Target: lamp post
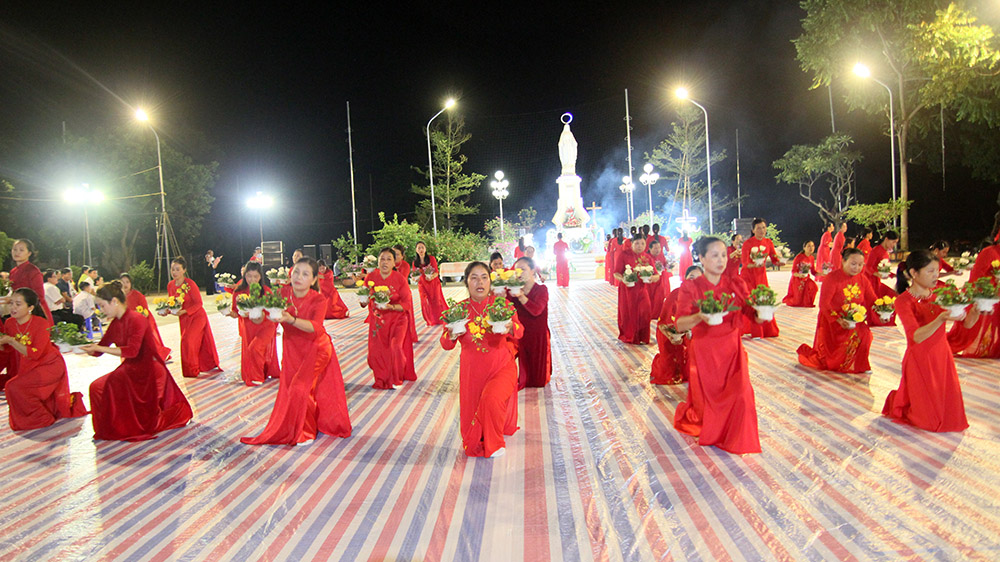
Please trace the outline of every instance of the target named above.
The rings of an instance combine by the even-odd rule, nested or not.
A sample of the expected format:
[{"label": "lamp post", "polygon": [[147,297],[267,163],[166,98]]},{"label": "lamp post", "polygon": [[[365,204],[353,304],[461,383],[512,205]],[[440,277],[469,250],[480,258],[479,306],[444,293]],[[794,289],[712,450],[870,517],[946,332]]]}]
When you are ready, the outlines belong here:
[{"label": "lamp post", "polygon": [[496,178],[490,182],[493,196],[498,200],[500,212],[500,231],[501,239],[503,239],[504,233],[504,223],[502,202],[509,194],[508,189],[509,181],[504,178],[504,173],[501,171],[496,171],[494,177]]},{"label": "lamp post", "polygon": [[[165,194],[163,178],[161,147],[160,139],[157,132],[150,122],[148,114],[142,109],[137,109],[135,113],[135,118],[140,121],[146,123],[154,135],[157,147],[158,170],[161,202],[161,212],[160,223],[157,234],[160,235],[159,229],[162,229],[163,245],[164,254],[158,264],[162,275],[164,264],[170,264],[169,241],[168,233],[173,232],[169,225],[165,204]],[[157,253],[159,253],[159,245],[157,242]]]},{"label": "lamp post", "polygon": [[632,195],[635,189],[635,186],[632,182],[632,178],[629,176],[623,176],[622,183],[619,188],[621,192],[626,195],[627,217],[630,223],[634,220],[634,211],[632,201]]},{"label": "lamp post", "polygon": [[708,204],[709,232],[714,233],[712,190],[710,153],[709,130],[708,114],[706,108],[694,100],[689,97],[689,91],[682,87],[675,91],[676,96],[680,99],[689,101],[700,109],[701,109],[705,116],[706,154],[706,168],[708,188]]},{"label": "lamp post", "polygon": [[247,199],[246,204],[248,208],[257,209],[259,217],[260,239],[260,246],[263,250],[264,242],[262,220],[262,216],[263,210],[272,207],[274,203],[273,198],[258,191],[255,195]]},{"label": "lamp post", "polygon": [[448,109],[454,106],[456,102],[453,98],[449,98],[446,102],[444,107],[430,118],[426,127],[428,158],[428,168],[429,182],[431,194],[432,218],[433,230],[435,238],[437,237],[436,210],[436,205],[434,189],[433,170],[431,147],[430,126],[432,121]]},{"label": "lamp post", "polygon": [[640,182],[647,187],[649,202],[649,220],[650,228],[652,228],[653,222],[653,211],[651,195],[651,186],[657,182],[659,178],[659,174],[653,171],[653,165],[650,163],[646,163],[643,168],[644,172],[640,177]]},{"label": "lamp post", "polygon": [[70,188],[64,194],[64,199],[67,203],[74,204],[81,204],[84,210],[85,228],[85,234],[84,263],[89,264],[93,263],[89,227],[88,205],[95,204],[104,201],[104,195],[99,191],[91,190],[89,184],[83,183],[80,188]]},{"label": "lamp post", "polygon": [[[870,69],[864,64],[859,62],[855,65],[853,70],[856,75],[862,78],[869,78],[885,88],[889,95],[889,103],[890,125],[889,129],[890,143],[891,178],[892,182],[892,199],[894,203],[897,197],[896,192],[895,138],[894,115],[893,93],[891,89],[888,85],[871,75]],[[894,218],[894,227],[898,227],[897,218]]]}]

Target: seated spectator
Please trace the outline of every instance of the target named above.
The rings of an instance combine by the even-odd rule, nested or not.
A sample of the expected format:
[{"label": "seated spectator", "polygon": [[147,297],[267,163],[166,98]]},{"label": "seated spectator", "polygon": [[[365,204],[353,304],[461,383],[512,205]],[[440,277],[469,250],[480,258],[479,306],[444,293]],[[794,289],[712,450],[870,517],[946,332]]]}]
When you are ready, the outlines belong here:
[{"label": "seated spectator", "polygon": [[57,284],[60,279],[60,274],[58,271],[49,269],[43,275],[45,281],[44,286],[45,292],[44,297],[46,300],[54,322],[67,322],[75,324],[82,329],[84,323],[84,319],[66,308],[67,301],[63,296]]},{"label": "seated spectator", "polygon": [[81,271],[81,275],[77,281],[76,286],[78,291],[82,291],[81,286],[84,281],[91,282],[91,279],[89,273],[91,269],[89,265],[83,265]]},{"label": "seated spectator", "polygon": [[63,304],[70,303],[77,293],[72,278],[72,269],[68,267],[62,269],[60,278],[57,285],[66,303]]},{"label": "seated spectator", "polygon": [[96,302],[94,296],[95,289],[89,281],[82,281],[79,286],[80,291],[73,300],[73,312],[85,319],[92,317],[95,313]]}]

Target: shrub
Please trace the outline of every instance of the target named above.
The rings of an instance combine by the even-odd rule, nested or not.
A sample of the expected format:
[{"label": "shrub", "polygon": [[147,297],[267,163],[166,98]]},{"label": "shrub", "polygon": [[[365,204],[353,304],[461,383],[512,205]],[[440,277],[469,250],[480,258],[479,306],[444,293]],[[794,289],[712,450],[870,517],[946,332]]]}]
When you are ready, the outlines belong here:
[{"label": "shrub", "polygon": [[135,289],[143,293],[149,293],[155,289],[155,283],[154,270],[144,260],[130,267],[128,273],[131,278],[133,286]]},{"label": "shrub", "polygon": [[462,231],[440,230],[436,241],[430,235],[426,241],[429,247],[429,252],[436,256],[439,262],[456,262],[488,259],[489,253],[487,241],[482,235]]},{"label": "shrub", "polygon": [[379,217],[383,227],[370,233],[374,236],[374,243],[368,247],[367,254],[376,255],[383,248],[401,244],[406,250],[404,256],[407,261],[413,260],[415,253],[415,246],[417,242],[422,240],[431,245],[430,236],[423,232],[418,224],[410,224],[405,219],[399,222],[398,215],[394,215],[391,222],[386,220],[384,212],[380,212]]}]

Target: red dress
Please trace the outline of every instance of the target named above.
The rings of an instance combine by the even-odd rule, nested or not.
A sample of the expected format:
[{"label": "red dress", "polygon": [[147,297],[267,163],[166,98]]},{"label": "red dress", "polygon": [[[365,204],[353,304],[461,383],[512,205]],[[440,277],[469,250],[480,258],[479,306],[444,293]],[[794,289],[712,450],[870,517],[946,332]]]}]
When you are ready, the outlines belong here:
[{"label": "red dress", "polygon": [[[625,343],[636,344],[648,344],[650,340],[650,328],[651,312],[649,294],[643,282],[639,278],[633,287],[627,287],[623,281],[618,288],[618,313],[619,339]],[[626,264],[634,268],[640,265],[652,265],[646,254],[635,254],[629,245],[622,251],[618,253],[615,272],[620,274],[624,273]]]},{"label": "red dress", "polygon": [[112,320],[99,344],[108,347],[113,344],[121,350],[122,362],[116,369],[91,383],[89,392],[92,412],[95,439],[138,441],[151,439],[161,431],[182,427],[193,418],[191,406],[170,374],[157,350],[157,344],[150,330],[148,321],[132,309],[128,309],[119,319]]},{"label": "red dress", "polygon": [[[131,310],[138,312],[142,316],[147,319],[151,333],[156,343],[156,348],[164,361],[169,360],[171,353],[171,349],[164,346],[155,320],[154,313],[149,307],[147,300],[143,294],[136,289],[132,289],[126,296],[126,307]],[[138,311],[140,306],[143,312]]]},{"label": "red dress", "polygon": [[[948,333],[947,338],[953,353],[962,357],[971,358],[1000,358],[1000,303],[997,303],[990,314],[981,314],[976,324],[969,328],[965,328],[963,322],[955,322]],[[984,277],[991,278],[993,285],[998,287],[998,280],[993,276],[991,262],[1000,259],[1000,244],[986,247],[980,252],[970,273],[969,282],[973,282]]]},{"label": "red dress", "polygon": [[418,291],[421,304],[422,315],[427,325],[432,326],[442,324],[441,314],[448,308],[443,292],[440,274],[428,280],[423,273],[439,272],[439,264],[434,256],[427,256],[430,266],[419,268],[421,274],[418,283]]},{"label": "red dress", "polygon": [[647,249],[652,241],[658,241],[661,246],[661,253],[666,254],[669,250],[666,238],[660,235],[656,235],[650,234],[647,238]]},{"label": "red dress", "polygon": [[825,275],[823,274],[824,264],[831,268],[831,252],[830,245],[832,242],[832,235],[830,231],[825,231],[822,236],[817,251],[816,268],[818,271],[817,279],[821,281],[825,280]]},{"label": "red dress", "polygon": [[862,251],[866,259],[869,253],[870,253],[872,248],[869,239],[865,238],[858,243],[857,248]]},{"label": "red dress", "polygon": [[[419,340],[416,332],[415,323],[415,313],[412,306],[412,295],[404,306],[406,306],[409,319],[409,328],[412,342],[418,342]],[[407,284],[407,290],[409,290],[409,279],[411,271],[411,265],[404,260],[400,262],[400,264],[396,266],[396,271],[400,273]],[[371,273],[377,273],[377,269]]]},{"label": "red dress", "polygon": [[[750,249],[755,246],[763,246],[765,250],[765,255],[770,258],[771,262],[776,265],[780,262],[779,258],[770,239],[751,237],[744,244],[741,251],[741,260],[742,266],[741,277],[748,293],[760,285],[769,286],[765,265],[757,266],[750,257]],[[761,323],[756,323],[756,311],[752,308],[743,303],[744,320],[742,333],[758,338],[777,337],[780,332],[775,318],[769,321]]]},{"label": "red dress", "polygon": [[[505,447],[504,435],[513,435],[517,429],[517,386],[518,372],[515,360],[514,341],[522,336],[523,328],[516,313],[513,317],[509,334],[494,334],[489,327],[480,328],[475,319],[485,317],[484,309],[495,300],[492,294],[480,304],[467,298],[469,317],[467,331],[452,341],[445,330],[440,339],[441,346],[446,350],[453,350],[457,341],[461,344],[460,367],[460,427],[465,453],[469,456],[489,456],[499,449]],[[473,338],[473,332],[478,329],[482,330],[479,337]]]},{"label": "red dress", "polygon": [[[727,247],[727,265],[724,274],[732,277],[741,278],[742,261],[742,249],[731,245]],[[680,271],[679,273],[682,277],[685,275],[685,271]]]},{"label": "red dress", "polygon": [[615,270],[618,248],[619,250],[619,243],[617,237],[612,237],[608,243],[608,248],[606,252],[605,267],[605,279],[614,286],[618,285],[617,279],[614,278],[613,274]]},{"label": "red dress", "polygon": [[[804,253],[799,253],[794,260],[792,266],[792,275],[789,281],[787,293],[782,302],[791,307],[814,307],[814,303],[818,290],[817,284],[809,275],[817,275],[814,256],[808,256]],[[800,277],[795,275],[805,275]]]},{"label": "red dress", "polygon": [[556,257],[556,268],[557,286],[562,287],[568,287],[570,274],[569,269],[569,264],[567,254],[569,250],[569,246],[565,241],[559,240],[553,244],[553,252]]},{"label": "red dress", "polygon": [[341,319],[349,317],[349,310],[336,289],[334,275],[331,270],[328,270],[319,276],[319,283],[321,294],[327,299],[328,303],[325,319]]},{"label": "red dress", "polygon": [[[734,454],[759,453],[760,449],[754,392],[749,379],[748,359],[740,336],[742,317],[737,313],[728,313],[720,326],[709,326],[703,322],[693,328],[689,350],[689,383],[687,400],[679,404],[674,416],[674,426],[678,431],[698,438],[699,445],[713,445]],[[736,303],[744,302],[748,295],[744,285],[729,277],[723,275],[715,286],[705,276],[682,283],[675,313],[681,318],[698,312],[696,301],[702,299],[706,291],[713,291],[717,299],[722,292],[733,295]]]},{"label": "red dress", "polygon": [[515,246],[513,254],[515,261],[520,258],[524,256],[524,252],[519,245]]},{"label": "red dress", "polygon": [[842,269],[842,260],[843,262],[842,254],[846,240],[843,232],[837,231],[833,238],[833,248],[830,256],[830,260],[833,270]]},{"label": "red dress", "polygon": [[26,346],[26,356],[8,346],[3,346],[11,350],[9,370],[11,377],[4,387],[10,426],[12,430],[30,430],[50,426],[59,418],[86,416],[87,411],[83,403],[82,393],[70,393],[66,365],[57,347],[51,342],[48,329],[51,324],[45,319],[31,314],[27,322],[20,324],[12,316],[5,321],[4,332],[16,339],[21,339]]},{"label": "red dress", "polygon": [[186,377],[197,377],[200,373],[219,368],[219,360],[213,335],[208,320],[207,314],[203,307],[201,293],[192,279],[185,278],[179,286],[172,279],[168,284],[168,295],[173,297],[183,292],[184,300],[181,308],[186,312],[179,317],[181,336],[181,354],[182,374]]},{"label": "red dress", "polygon": [[310,290],[301,298],[295,297],[289,285],[280,290],[290,304],[287,310],[292,316],[312,323],[314,332],[306,332],[289,324],[283,324],[282,362],[276,401],[264,431],[258,437],[241,437],[241,442],[248,444],[297,444],[314,439],[318,432],[337,437],[347,437],[352,434],[343,380],[339,362],[330,337],[322,326],[328,301],[316,291]]},{"label": "red dress", "polygon": [[681,245],[682,249],[678,259],[679,273],[681,279],[683,279],[688,268],[693,265],[693,259],[691,251],[691,247],[693,243],[692,239],[685,236],[679,239],[679,244]]},{"label": "red dress", "polygon": [[38,267],[29,261],[27,261],[15,267],[10,271],[9,278],[10,289],[12,293],[18,289],[23,288],[28,288],[34,291],[39,298],[39,302],[45,314],[47,320],[52,324],[52,317],[45,298],[44,281],[41,272]]},{"label": "red dress", "polygon": [[378,269],[366,276],[364,283],[374,282],[375,286],[387,286],[390,291],[389,304],[402,306],[405,311],[383,310],[376,308],[374,299],[369,300],[368,308],[369,312],[366,322],[368,326],[368,365],[372,369],[374,377],[373,389],[391,389],[407,380],[416,381],[413,353],[413,343],[409,331],[409,318],[406,309],[412,310],[411,293],[406,279],[397,271],[392,271],[384,280]]},{"label": "red dress", "polygon": [[660,331],[659,326],[676,326],[676,305],[681,289],[676,289],[668,294],[667,298],[663,301],[659,318],[657,325],[656,336],[658,351],[652,362],[650,380],[651,384],[679,384],[689,380],[688,365],[688,347],[690,340],[690,335],[684,337],[679,344],[673,344],[667,336]]},{"label": "red dress", "polygon": [[[884,284],[878,274],[878,265],[881,260],[885,259],[889,259],[889,254],[881,244],[874,246],[866,258],[863,273],[866,277],[872,289],[877,297],[891,296],[895,297],[897,294],[894,289]],[[887,322],[883,322],[878,315],[873,310],[869,309],[868,325],[873,326],[895,326],[895,312]]]},{"label": "red dress", "polygon": [[862,294],[853,301],[869,307],[876,298],[863,274],[850,277],[841,269],[830,273],[824,282],[820,294],[819,310],[813,347],[803,344],[797,350],[799,362],[808,367],[847,373],[861,373],[871,370],[868,358],[873,337],[871,331],[865,322],[858,322],[855,328],[850,330],[844,329],[837,321],[847,300],[843,290],[850,285],[857,285]]},{"label": "red dress", "polygon": [[547,308],[549,296],[547,287],[540,283],[535,283],[530,292],[526,294],[528,301],[523,305],[518,298],[510,298],[524,327],[523,335],[517,342],[517,356],[519,368],[518,389],[529,387],[543,387],[549,382],[552,370],[551,355]]},{"label": "red dress", "polygon": [[918,344],[913,340],[914,331],[932,321],[944,310],[933,302],[933,298],[917,299],[907,290],[896,299],[895,308],[906,334],[907,348],[902,361],[902,375],[898,389],[890,392],[886,399],[882,413],[891,418],[933,432],[962,431],[968,427],[959,379],[943,324],[929,337]]},{"label": "red dress", "polygon": [[670,293],[669,273],[667,270],[667,261],[665,256],[662,252],[654,256],[647,252],[645,255],[647,260],[653,264],[660,279],[657,283],[650,284],[646,284],[648,294],[649,292],[651,316],[659,314],[665,297]]},{"label": "red dress", "polygon": [[[239,316],[237,320],[240,326],[241,346],[241,378],[247,386],[257,386],[264,382],[268,377],[277,378],[280,374],[276,342],[277,328],[277,322],[264,318],[260,324],[256,323],[248,317]],[[249,286],[240,286],[233,291],[231,311],[238,314],[237,297],[242,294],[249,294]],[[271,293],[271,288],[262,286],[262,295]]]}]

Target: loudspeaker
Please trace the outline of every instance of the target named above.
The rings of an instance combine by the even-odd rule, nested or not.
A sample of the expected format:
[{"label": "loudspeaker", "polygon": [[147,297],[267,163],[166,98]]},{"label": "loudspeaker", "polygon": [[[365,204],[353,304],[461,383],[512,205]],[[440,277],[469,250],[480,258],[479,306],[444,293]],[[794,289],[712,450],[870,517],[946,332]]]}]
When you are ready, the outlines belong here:
[{"label": "loudspeaker", "polygon": [[735,234],[742,234],[745,240],[752,235],[752,228],[753,218],[734,218],[732,222],[732,229]]},{"label": "loudspeaker", "polygon": [[262,265],[265,269],[268,268],[273,268],[280,267],[284,266],[283,259],[283,254],[279,253],[264,253],[262,257]]},{"label": "loudspeaker", "polygon": [[316,246],[314,245],[303,245],[302,250],[303,256],[312,258],[313,260],[317,259]]},{"label": "loudspeaker", "polygon": [[333,263],[333,253],[331,244],[320,244],[319,249],[320,259],[324,260],[328,265],[332,267]]},{"label": "loudspeaker", "polygon": [[283,254],[283,241],[264,241],[262,248],[262,252],[265,254]]}]

